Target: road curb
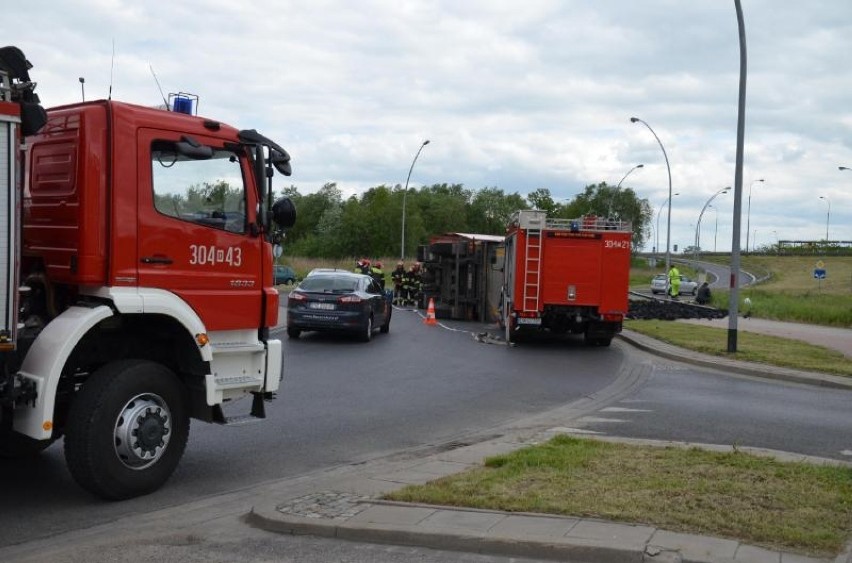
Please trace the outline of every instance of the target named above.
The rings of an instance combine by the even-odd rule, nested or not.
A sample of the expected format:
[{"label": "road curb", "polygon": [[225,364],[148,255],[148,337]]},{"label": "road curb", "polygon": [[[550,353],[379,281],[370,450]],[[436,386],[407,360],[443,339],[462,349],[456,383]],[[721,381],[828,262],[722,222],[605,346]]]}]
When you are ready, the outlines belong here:
[{"label": "road curb", "polygon": [[834,375],[808,372],[779,367],[758,364],[703,354],[683,349],[636,332],[630,331],[625,329],[617,336],[623,341],[639,349],[652,354],[669,359],[703,367],[727,371],[739,374],[830,388],[845,389],[852,389],[852,379]]},{"label": "road curb", "polygon": [[[414,526],[371,524],[356,524],[281,514],[273,502],[256,506],[245,517],[247,523],[254,527],[272,532],[296,535],[309,535],[354,541],[465,552],[498,556],[569,561],[593,561],[597,563],[637,563],[643,561],[645,545],[625,548],[584,540],[568,541],[553,541],[504,537],[474,532],[425,531]],[[476,510],[477,513],[505,516],[510,514],[498,511]],[[545,518],[540,515],[530,515],[534,518]],[[449,507],[433,507],[445,510]],[[470,512],[465,509],[458,512]]]}]

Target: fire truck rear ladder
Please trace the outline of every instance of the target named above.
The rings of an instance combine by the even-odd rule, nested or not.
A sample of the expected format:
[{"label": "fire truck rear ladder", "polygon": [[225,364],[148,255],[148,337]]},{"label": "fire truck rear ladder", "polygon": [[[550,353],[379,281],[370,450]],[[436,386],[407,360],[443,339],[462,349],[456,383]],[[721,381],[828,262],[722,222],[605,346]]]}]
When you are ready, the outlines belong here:
[{"label": "fire truck rear ladder", "polygon": [[541,270],[542,234],[541,229],[527,229],[525,256],[524,284],[522,308],[522,312],[538,312]]}]

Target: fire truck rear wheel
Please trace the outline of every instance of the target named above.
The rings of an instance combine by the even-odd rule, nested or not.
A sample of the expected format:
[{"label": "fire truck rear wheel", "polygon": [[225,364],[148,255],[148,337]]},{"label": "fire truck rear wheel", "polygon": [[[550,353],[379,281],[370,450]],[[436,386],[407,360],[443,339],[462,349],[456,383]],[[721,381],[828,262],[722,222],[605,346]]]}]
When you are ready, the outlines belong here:
[{"label": "fire truck rear wheel", "polygon": [[121,500],[150,493],[159,488],[171,475],[183,454],[188,439],[189,419],[182,387],[174,373],[163,365],[143,360],[124,360],[107,364],[90,376],[71,405],[66,428],[65,455],[70,472],[80,486],[98,496],[111,500]]}]

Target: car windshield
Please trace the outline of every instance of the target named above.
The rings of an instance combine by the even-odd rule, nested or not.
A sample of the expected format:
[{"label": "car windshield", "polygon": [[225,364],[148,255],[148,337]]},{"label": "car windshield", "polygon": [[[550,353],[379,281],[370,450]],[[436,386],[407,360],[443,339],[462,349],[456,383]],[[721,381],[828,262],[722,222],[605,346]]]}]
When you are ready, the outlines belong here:
[{"label": "car windshield", "polygon": [[350,293],[355,291],[358,283],[358,278],[325,276],[316,275],[305,279],[300,285],[299,289],[309,292],[328,293]]}]

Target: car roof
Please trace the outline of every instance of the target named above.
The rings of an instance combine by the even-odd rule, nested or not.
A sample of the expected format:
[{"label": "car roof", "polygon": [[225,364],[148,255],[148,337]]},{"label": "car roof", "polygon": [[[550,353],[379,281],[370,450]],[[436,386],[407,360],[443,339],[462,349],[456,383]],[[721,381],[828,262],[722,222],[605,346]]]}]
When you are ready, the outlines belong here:
[{"label": "car roof", "polygon": [[306,280],[309,277],[326,277],[343,279],[352,278],[356,279],[365,278],[369,280],[373,279],[371,276],[342,269],[314,269],[306,276]]},{"label": "car roof", "polygon": [[358,273],[343,269],[335,268],[314,268],[306,275],[310,276],[319,274],[323,274],[338,273],[342,274],[363,275],[363,274]]}]

